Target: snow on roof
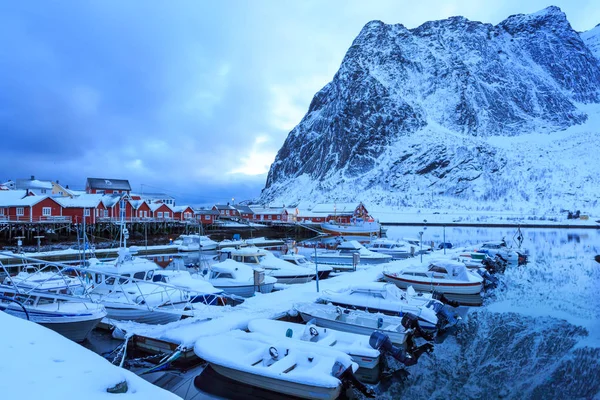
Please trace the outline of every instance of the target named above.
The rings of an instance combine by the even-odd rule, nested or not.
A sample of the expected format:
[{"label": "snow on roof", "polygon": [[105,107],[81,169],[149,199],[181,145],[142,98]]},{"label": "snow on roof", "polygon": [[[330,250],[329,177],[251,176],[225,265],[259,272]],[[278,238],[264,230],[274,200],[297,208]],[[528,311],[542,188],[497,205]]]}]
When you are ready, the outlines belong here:
[{"label": "snow on roof", "polygon": [[353,213],[358,208],[361,203],[359,201],[354,203],[327,203],[317,204],[311,211],[314,213]]},{"label": "snow on roof", "polygon": [[121,195],[119,194],[106,194],[102,196],[102,202],[106,208],[111,207],[112,207],[121,199]]},{"label": "snow on roof", "polygon": [[149,206],[152,212],[156,211],[158,209],[163,206],[165,206],[171,210],[172,211],[174,211],[172,207],[165,203],[153,203],[149,205]]},{"label": "snow on roof", "polygon": [[279,214],[283,214],[288,211],[285,209],[281,209],[261,208],[256,208],[252,210],[255,215],[266,215]]},{"label": "snow on roof", "polygon": [[52,189],[53,185],[51,181],[45,181],[34,179],[16,179],[16,189]]},{"label": "snow on roof", "polygon": [[84,194],[79,196],[71,198],[69,197],[60,197],[54,198],[61,206],[69,208],[69,207],[82,208],[95,208],[102,201],[103,195],[99,194]]},{"label": "snow on roof", "polygon": [[14,203],[17,203],[27,195],[27,191],[23,190],[12,190],[8,191],[0,191],[0,206],[6,206],[17,205]]},{"label": "snow on roof", "polygon": [[177,206],[171,207],[172,211],[175,212],[183,212],[187,210],[188,209],[192,209],[193,212],[193,210],[190,206],[186,205],[182,205],[184,206]]},{"label": "snow on roof", "polygon": [[235,210],[236,208],[228,204],[224,205],[220,204],[216,204],[213,206],[217,208],[217,210]]},{"label": "snow on roof", "polygon": [[[180,399],[176,395],[151,384],[128,370],[112,365],[109,361],[76,343],[69,340],[55,332],[29,321],[23,320],[8,314],[0,313],[0,342],[10,345],[3,346],[3,359],[7,361],[0,366],[0,392],[5,399],[65,399],[79,397],[90,400],[133,399]],[[128,393],[115,395],[107,392],[107,388],[111,388],[123,381],[127,381]]]}]

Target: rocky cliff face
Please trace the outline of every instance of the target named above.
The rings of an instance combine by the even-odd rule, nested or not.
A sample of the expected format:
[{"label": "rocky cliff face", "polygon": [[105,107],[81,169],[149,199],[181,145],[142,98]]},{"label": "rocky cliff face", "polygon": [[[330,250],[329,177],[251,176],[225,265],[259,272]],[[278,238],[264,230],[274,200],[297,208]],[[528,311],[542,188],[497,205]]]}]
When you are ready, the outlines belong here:
[{"label": "rocky cliff face", "polygon": [[[408,197],[419,205],[434,205],[450,198],[460,201],[491,201],[536,198],[539,187],[549,188],[548,180],[557,181],[546,161],[538,162],[548,149],[559,148],[567,141],[581,142],[581,135],[576,140],[556,133],[586,123],[600,101],[600,62],[579,34],[572,29],[563,12],[554,6],[534,14],[512,16],[495,26],[458,17],[426,23],[415,29],[373,21],[366,25],[352,44],[333,80],[315,95],[304,118],[290,133],[271,167],[262,196],[263,201],[279,200],[288,203],[309,199],[314,201],[359,199],[391,204],[406,204]],[[547,135],[539,144],[522,139],[533,133]],[[596,182],[593,176],[571,183],[579,187]],[[528,182],[527,189],[516,183],[514,173]],[[534,166],[526,162],[528,156],[535,157]],[[519,155],[521,148],[528,149],[528,155]]]}]

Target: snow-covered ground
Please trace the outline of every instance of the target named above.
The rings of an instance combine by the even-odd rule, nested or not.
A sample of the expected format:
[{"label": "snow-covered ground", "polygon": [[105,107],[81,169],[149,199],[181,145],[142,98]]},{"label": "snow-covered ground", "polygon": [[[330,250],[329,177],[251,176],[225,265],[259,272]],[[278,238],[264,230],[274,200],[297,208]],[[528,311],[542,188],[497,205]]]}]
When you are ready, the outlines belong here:
[{"label": "snow-covered ground", "polygon": [[[179,399],[174,394],[154,386],[131,372],[113,365],[100,356],[52,331],[34,323],[0,312],[0,337],[2,360],[0,364],[0,395],[1,399],[55,400],[84,399],[88,400],[131,399]],[[128,391],[123,394],[110,394],[106,390],[122,382],[127,382]]]}]

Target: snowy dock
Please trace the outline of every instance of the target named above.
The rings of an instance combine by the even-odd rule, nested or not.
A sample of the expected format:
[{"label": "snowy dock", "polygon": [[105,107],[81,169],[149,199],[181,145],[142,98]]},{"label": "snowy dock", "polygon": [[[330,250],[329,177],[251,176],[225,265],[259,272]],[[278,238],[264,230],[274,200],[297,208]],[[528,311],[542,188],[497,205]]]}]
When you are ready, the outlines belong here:
[{"label": "snowy dock", "polygon": [[[67,248],[69,249],[41,252],[15,253],[15,255],[20,256],[38,259],[51,262],[68,262],[77,261],[82,258],[82,253],[79,249]],[[131,246],[137,250],[137,255],[143,256],[146,255],[171,254],[176,254],[178,251],[176,245],[156,245],[152,246]],[[106,249],[99,249],[93,251],[96,258],[116,258],[117,254],[118,248],[110,248]],[[0,256],[0,263],[7,267],[18,266],[22,266],[23,262],[20,258],[5,256]],[[91,257],[88,251],[86,258]]]},{"label": "snowy dock", "polygon": [[339,290],[355,284],[378,281],[381,277],[384,268],[396,268],[411,260],[397,260],[387,264],[359,266],[356,272],[346,273],[319,282],[320,293],[316,289],[316,280],[304,284],[288,285],[285,289],[265,294],[257,293],[254,297],[246,299],[241,305],[220,307],[216,306],[202,306],[196,309],[202,313],[202,317],[185,319],[165,325],[148,325],[125,321],[113,321],[115,327],[125,332],[129,336],[136,336],[141,338],[132,340],[145,343],[147,351],[163,349],[168,352],[177,349],[183,352],[191,351],[195,343],[204,337],[222,334],[235,329],[245,330],[251,320],[259,318],[278,319],[293,314],[294,304],[302,302],[314,302],[326,290]]}]

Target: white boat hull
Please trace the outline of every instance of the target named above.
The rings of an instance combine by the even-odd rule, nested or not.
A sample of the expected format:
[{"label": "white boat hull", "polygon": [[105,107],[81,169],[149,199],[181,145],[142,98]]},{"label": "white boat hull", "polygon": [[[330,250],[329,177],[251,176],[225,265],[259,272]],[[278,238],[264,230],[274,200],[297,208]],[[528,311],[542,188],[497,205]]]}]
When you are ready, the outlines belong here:
[{"label": "white boat hull", "polygon": [[399,288],[406,289],[411,286],[417,291],[446,293],[451,294],[479,294],[483,288],[482,282],[458,283],[451,283],[430,281],[421,281],[414,279],[408,279],[400,277],[395,277],[384,273],[384,279],[388,282],[396,284]]},{"label": "white boat hull", "polygon": [[210,364],[216,372],[230,379],[252,386],[282,394],[307,399],[335,399],[339,396],[341,389],[341,385],[334,387],[326,387],[314,386],[267,377],[260,375],[234,369],[211,362]]},{"label": "white boat hull", "polygon": [[153,309],[146,309],[142,306],[134,307],[129,307],[125,305],[108,304],[104,303],[107,313],[107,318],[122,321],[132,321],[140,323],[153,324],[165,324],[177,321],[181,319],[181,314],[177,311],[181,311],[174,308],[170,308],[164,311]]},{"label": "white boat hull", "polygon": [[29,320],[52,330],[76,342],[81,342],[85,340],[89,334],[99,323],[106,315],[105,311],[91,314],[78,316],[62,316],[55,313],[42,313],[28,309],[28,315],[20,309],[6,308],[0,306],[0,311],[4,311],[7,313],[22,319],[28,319],[29,315]]},{"label": "white boat hull", "polygon": [[[242,285],[240,286],[214,286],[219,289],[220,289],[229,294],[247,298],[254,296],[255,292],[255,285]],[[269,293],[273,291],[274,287],[274,282],[269,284],[261,284],[259,288],[259,293]]]}]

